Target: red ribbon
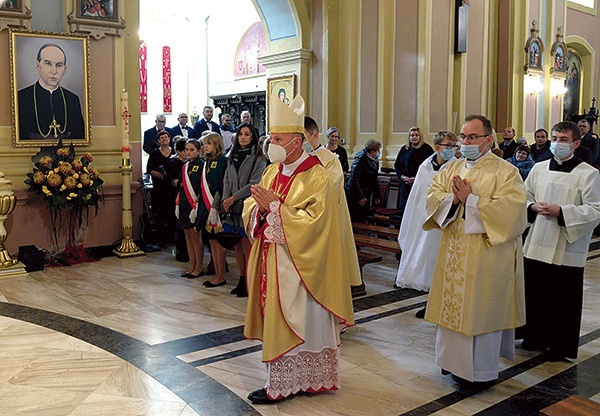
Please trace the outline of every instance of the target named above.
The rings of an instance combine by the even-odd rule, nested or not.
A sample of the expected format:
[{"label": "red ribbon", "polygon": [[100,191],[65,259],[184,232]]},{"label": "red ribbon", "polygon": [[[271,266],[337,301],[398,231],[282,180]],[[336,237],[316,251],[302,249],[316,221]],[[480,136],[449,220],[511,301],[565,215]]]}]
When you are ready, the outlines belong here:
[{"label": "red ribbon", "polygon": [[128,146],[123,146],[121,150],[123,152],[130,152],[130,147]]}]

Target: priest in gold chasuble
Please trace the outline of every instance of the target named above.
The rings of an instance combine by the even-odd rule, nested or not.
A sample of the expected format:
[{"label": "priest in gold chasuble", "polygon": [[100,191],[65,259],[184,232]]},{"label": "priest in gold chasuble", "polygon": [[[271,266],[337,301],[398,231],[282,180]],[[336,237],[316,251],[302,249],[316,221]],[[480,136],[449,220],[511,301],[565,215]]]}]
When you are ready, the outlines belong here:
[{"label": "priest in gold chasuble", "polygon": [[267,365],[267,380],[265,388],[251,392],[248,397],[254,404],[269,404],[301,391],[314,393],[327,390],[337,390],[340,386],[339,368],[340,332],[343,328],[354,324],[353,311],[348,275],[339,272],[343,269],[344,255],[336,192],[329,175],[317,157],[310,155],[303,150],[304,101],[299,95],[288,105],[275,99],[270,101],[270,141],[268,156],[272,163],[266,170],[260,183],[252,187],[252,196],[245,201],[243,215],[247,233],[253,241],[247,273],[248,285],[248,303],[244,333],[247,338],[263,340],[263,360]]},{"label": "priest in gold chasuble", "polygon": [[491,122],[483,116],[467,116],[461,130],[461,148],[464,158],[453,162],[435,177],[427,195],[427,217],[423,229],[442,228],[443,235],[438,255],[425,318],[436,324],[436,362],[444,370],[452,373],[460,380],[457,392],[465,393],[486,387],[498,377],[498,361],[500,356],[514,360],[514,329],[524,324],[524,289],[521,235],[526,225],[526,200],[523,182],[517,169],[489,151],[493,139]]}]

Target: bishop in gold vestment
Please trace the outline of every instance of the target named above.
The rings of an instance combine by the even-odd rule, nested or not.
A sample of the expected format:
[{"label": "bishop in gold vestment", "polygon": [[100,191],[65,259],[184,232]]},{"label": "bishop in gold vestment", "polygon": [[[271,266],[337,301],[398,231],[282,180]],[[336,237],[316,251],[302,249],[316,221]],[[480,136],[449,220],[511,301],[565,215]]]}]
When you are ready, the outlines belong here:
[{"label": "bishop in gold vestment", "polygon": [[[435,177],[427,196],[427,216],[424,229],[442,228],[443,235],[437,260],[425,318],[437,325],[436,361],[444,369],[469,382],[483,382],[498,379],[498,355],[512,360],[514,355],[514,329],[524,323],[524,291],[521,240],[521,235],[526,225],[524,184],[517,169],[488,151],[493,138],[480,119],[468,117],[462,129],[462,144],[467,157],[453,162]],[[466,142],[475,147],[475,154],[467,152],[468,148]],[[465,191],[459,200],[462,186]],[[488,119],[488,130],[492,129]]]},{"label": "bishop in gold vestment", "polygon": [[[342,272],[344,257],[337,196],[329,175],[317,157],[309,155],[302,150],[302,120],[292,126],[292,132],[272,121],[269,157],[273,163],[266,169],[260,183],[252,187],[252,196],[245,201],[243,217],[249,237],[254,240],[247,269],[248,303],[244,333],[247,338],[263,340],[262,361],[267,364],[267,382],[265,387],[251,393],[248,397],[254,404],[268,404],[301,391],[310,392],[336,390],[340,387],[339,368],[340,330],[354,323],[349,277]],[[276,109],[279,103],[274,103],[271,108],[274,113],[285,112],[288,107]],[[290,104],[290,110],[298,105],[295,98]],[[282,130],[286,133],[275,133]]]}]

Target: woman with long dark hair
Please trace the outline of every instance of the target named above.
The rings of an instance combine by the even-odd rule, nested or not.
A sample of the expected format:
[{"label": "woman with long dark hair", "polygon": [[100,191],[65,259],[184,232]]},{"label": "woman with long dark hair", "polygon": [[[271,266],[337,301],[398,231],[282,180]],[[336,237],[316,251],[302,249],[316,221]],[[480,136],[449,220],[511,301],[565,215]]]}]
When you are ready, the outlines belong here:
[{"label": "woman with long dark hair", "polygon": [[240,240],[235,246],[235,255],[240,277],[238,284],[230,293],[240,297],[247,297],[246,278],[246,267],[251,248],[251,244],[245,232],[242,217],[243,206],[244,200],[251,195],[251,185],[259,183],[263,172],[266,167],[266,161],[258,144],[258,133],[255,127],[248,123],[243,123],[237,129],[234,143],[231,150],[224,179],[223,194],[223,209],[228,215],[223,225],[224,231],[229,232],[239,232]]}]

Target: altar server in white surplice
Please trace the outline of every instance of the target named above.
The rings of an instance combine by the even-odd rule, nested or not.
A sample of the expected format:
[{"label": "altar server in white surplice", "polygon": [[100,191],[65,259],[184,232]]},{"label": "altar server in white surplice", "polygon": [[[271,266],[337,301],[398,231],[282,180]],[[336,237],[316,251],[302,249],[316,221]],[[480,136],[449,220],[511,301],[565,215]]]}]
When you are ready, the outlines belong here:
[{"label": "altar server in white surplice", "polygon": [[[393,288],[409,288],[428,292],[430,288],[442,233],[439,229],[424,231],[422,226],[426,218],[426,196],[434,176],[448,165],[448,162],[454,161],[457,148],[457,137],[453,132],[441,131],[433,139],[435,153],[424,161],[419,167],[402,219],[398,240],[402,253],[396,280]],[[425,313],[425,307],[416,313],[416,317],[423,318]]]},{"label": "altar server in white surplice", "polygon": [[450,164],[434,178],[427,195],[427,219],[423,229],[442,228],[443,235],[440,245],[425,318],[436,324],[436,362],[442,369],[443,375],[450,371],[459,382],[457,393],[467,395],[486,388],[498,378],[499,357],[514,360],[514,328],[524,325],[525,317],[523,269],[521,237],[526,225],[526,201],[524,184],[517,168],[493,154],[490,149],[493,138],[491,121],[482,115],[467,116],[461,130],[461,153],[465,157]]},{"label": "altar server in white surplice", "polygon": [[600,222],[600,175],[597,169],[589,165],[573,154],[581,144],[579,128],[574,122],[565,121],[555,125],[551,132],[551,150],[553,158],[536,164],[525,182],[528,208],[527,213],[531,227],[524,248],[525,263],[526,321],[522,348],[529,350],[548,350],[548,360],[556,361],[566,358],[577,358],[582,309],[584,268],[593,230]]}]

